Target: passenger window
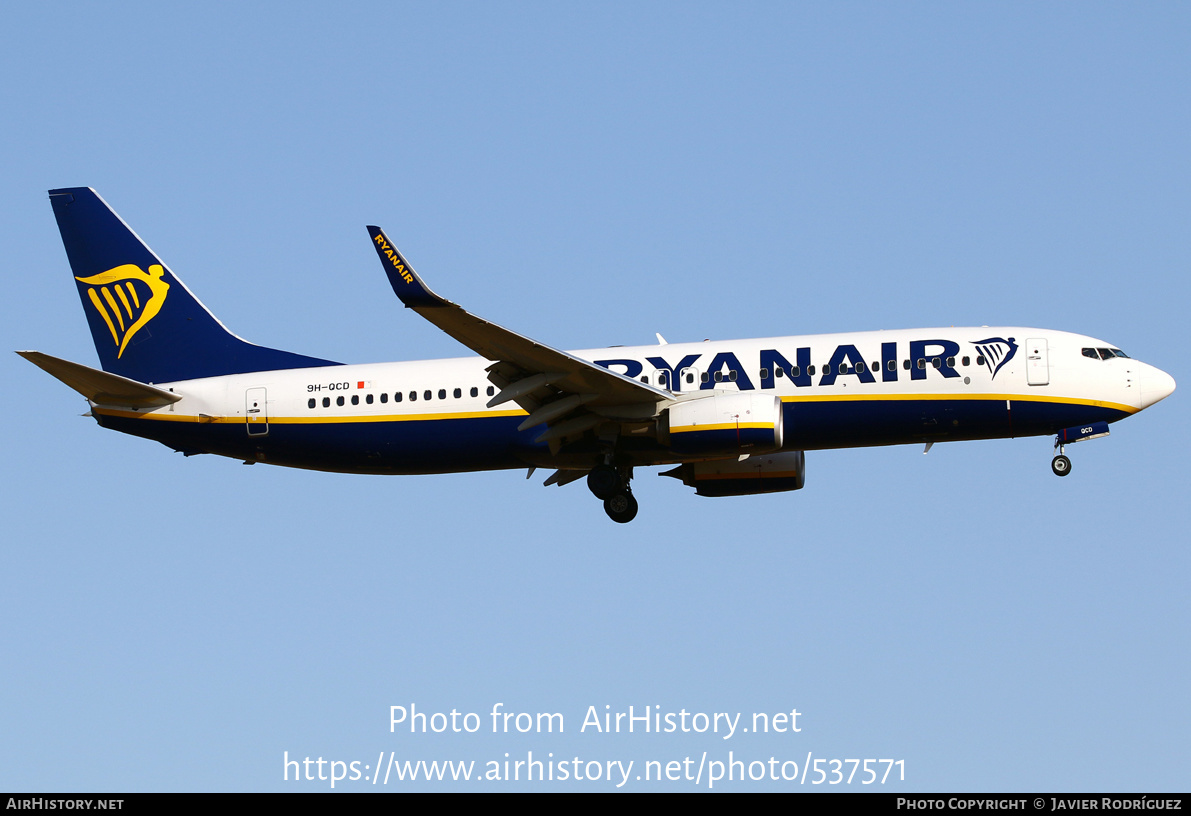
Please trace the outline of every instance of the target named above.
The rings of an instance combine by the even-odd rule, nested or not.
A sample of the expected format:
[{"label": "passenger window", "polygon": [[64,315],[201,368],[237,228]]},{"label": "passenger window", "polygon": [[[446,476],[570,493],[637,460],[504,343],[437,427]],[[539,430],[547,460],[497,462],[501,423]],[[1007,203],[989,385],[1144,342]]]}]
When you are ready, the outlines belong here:
[{"label": "passenger window", "polygon": [[694,384],[694,375],[691,373],[687,373],[685,377],[687,384]]},{"label": "passenger window", "polygon": [[896,372],[896,360],[888,360],[887,363],[887,370],[891,372]]},{"label": "passenger window", "polygon": [[800,376],[801,371],[799,366],[796,365],[791,367],[791,374],[792,378],[796,378]]},{"label": "passenger window", "polygon": [[423,395],[424,400],[428,401],[433,399],[433,392],[430,390],[424,390]]},{"label": "passenger window", "polygon": [[344,406],[345,402],[344,396],[341,396],[337,397],[336,402],[337,406]]},{"label": "passenger window", "polygon": [[640,378],[640,382],[648,384],[648,376],[641,376]]},{"label": "passenger window", "polygon": [[955,357],[951,356],[946,358],[946,363],[948,367],[955,367]]},{"label": "passenger window", "polygon": [[985,365],[985,359],[982,355],[978,355],[976,359],[976,364],[979,366]]},{"label": "passenger window", "polygon": [[814,376],[816,372],[816,368],[813,364],[808,366],[807,372],[809,376]]},{"label": "passenger window", "polygon": [[729,380],[733,382],[737,380],[737,370],[730,370],[729,375]]},{"label": "passenger window", "polygon": [[474,398],[479,396],[478,395],[478,388],[476,387],[471,387],[470,392],[470,396]]},{"label": "passenger window", "polygon": [[720,382],[723,380],[723,376],[722,372],[717,371],[714,375],[715,382]]},{"label": "passenger window", "polygon": [[352,395],[351,400],[352,405],[358,405],[359,403],[359,395]]},{"label": "passenger window", "polygon": [[325,409],[326,408],[330,406],[330,398],[328,397],[324,397],[322,401],[322,405]]},{"label": "passenger window", "polygon": [[486,390],[486,395],[489,396],[493,396],[495,392],[494,387],[495,386],[488,386]]},{"label": "passenger window", "polygon": [[462,397],[462,391],[458,388],[453,389],[453,398],[458,399]]},{"label": "passenger window", "polygon": [[403,392],[394,392],[394,402],[402,402],[403,398]]},{"label": "passenger window", "polygon": [[417,393],[416,391],[412,391],[410,392],[409,393],[409,400],[412,402],[417,400]]},{"label": "passenger window", "polygon": [[709,382],[709,372],[701,372],[700,378],[702,383],[706,383]]},{"label": "passenger window", "polygon": [[942,362],[939,357],[932,358],[932,366],[937,369],[941,368]]},{"label": "passenger window", "polygon": [[310,409],[314,409],[316,405],[316,401],[313,397],[308,400],[308,408]]},{"label": "passenger window", "polygon": [[849,373],[848,365],[845,363],[840,363],[838,366],[838,374],[845,374]]},{"label": "passenger window", "polygon": [[924,369],[926,364],[925,358],[919,358],[917,361],[917,369]]},{"label": "passenger window", "polygon": [[911,366],[911,362],[908,358],[903,361],[903,369],[906,370],[910,370]]},{"label": "passenger window", "polygon": [[447,393],[445,389],[440,389],[438,392],[438,398],[445,401]]},{"label": "passenger window", "polygon": [[380,394],[380,402],[383,404],[387,404],[388,400],[388,396],[387,392]]},{"label": "passenger window", "polygon": [[964,367],[968,367],[970,364],[970,357],[966,356],[963,356],[961,362]]},{"label": "passenger window", "polygon": [[374,403],[374,398],[373,394],[369,393],[371,394],[366,395],[366,400],[365,398],[366,403],[370,405]]}]

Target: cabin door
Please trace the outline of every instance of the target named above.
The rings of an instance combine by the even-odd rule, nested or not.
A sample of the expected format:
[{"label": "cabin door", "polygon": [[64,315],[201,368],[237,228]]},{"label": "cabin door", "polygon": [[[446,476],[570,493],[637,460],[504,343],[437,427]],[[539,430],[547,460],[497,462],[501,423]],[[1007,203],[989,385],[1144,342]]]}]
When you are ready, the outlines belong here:
[{"label": "cabin door", "polygon": [[1043,338],[1031,338],[1026,340],[1027,364],[1027,381],[1029,385],[1049,385],[1048,347],[1047,340]]},{"label": "cabin door", "polygon": [[246,406],[245,411],[247,432],[249,436],[262,436],[268,434],[268,425],[266,387],[246,389]]}]

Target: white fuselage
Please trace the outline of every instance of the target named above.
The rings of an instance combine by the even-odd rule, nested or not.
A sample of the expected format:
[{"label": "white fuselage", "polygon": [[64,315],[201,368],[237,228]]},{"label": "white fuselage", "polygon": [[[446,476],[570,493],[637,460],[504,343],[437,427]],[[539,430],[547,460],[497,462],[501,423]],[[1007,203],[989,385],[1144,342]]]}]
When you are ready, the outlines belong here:
[{"label": "white fuselage", "polygon": [[[1123,418],[1170,394],[1175,384],[1165,372],[1122,355],[1105,358],[1097,350],[1114,350],[1109,343],[1070,333],[1012,326],[885,331],[594,349],[572,354],[688,399],[724,392],[755,392],[779,397],[786,415],[787,449],[808,449],[1047,434],[1077,423]],[[316,469],[400,473],[566,464],[568,453],[532,443],[533,434],[514,430],[527,413],[512,402],[489,408],[486,404],[497,390],[487,380],[488,359],[467,358],[334,366],[257,372],[158,385],[181,395],[181,401],[160,409],[136,412],[96,407],[102,424],[160,440],[189,452],[209,452]],[[683,458],[645,441],[634,455],[637,464],[666,464]]]}]

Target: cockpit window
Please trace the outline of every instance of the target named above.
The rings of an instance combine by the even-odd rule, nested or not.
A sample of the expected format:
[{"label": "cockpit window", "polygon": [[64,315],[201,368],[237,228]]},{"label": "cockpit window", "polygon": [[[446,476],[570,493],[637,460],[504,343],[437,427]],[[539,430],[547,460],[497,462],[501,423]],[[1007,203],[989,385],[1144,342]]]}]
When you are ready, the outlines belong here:
[{"label": "cockpit window", "polygon": [[1082,356],[1088,357],[1092,359],[1107,360],[1117,357],[1128,359],[1128,355],[1119,349],[1099,348],[1081,348]]}]

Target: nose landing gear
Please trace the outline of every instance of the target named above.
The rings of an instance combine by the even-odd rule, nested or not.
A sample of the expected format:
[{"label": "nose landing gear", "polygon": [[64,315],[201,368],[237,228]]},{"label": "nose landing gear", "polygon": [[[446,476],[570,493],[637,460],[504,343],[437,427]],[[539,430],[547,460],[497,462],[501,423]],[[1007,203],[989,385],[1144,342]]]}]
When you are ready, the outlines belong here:
[{"label": "nose landing gear", "polygon": [[1109,424],[1105,422],[1093,422],[1085,425],[1075,425],[1070,428],[1064,428],[1054,438],[1054,448],[1060,452],[1050,461],[1050,470],[1057,476],[1064,476],[1071,472],[1071,461],[1064,452],[1065,446],[1086,440],[1098,440],[1101,436],[1109,436]]},{"label": "nose landing gear", "polygon": [[1076,442],[1103,437],[1109,435],[1109,428],[1107,422],[1100,421],[1081,426],[1075,426],[1058,431],[1054,444],[1057,453],[1052,460],[1052,472],[1056,475],[1061,477],[1069,474],[1072,466],[1070,459],[1065,455],[1065,444],[1072,444]]}]

